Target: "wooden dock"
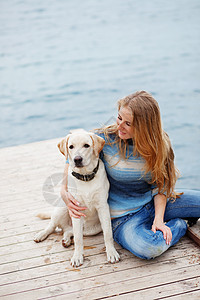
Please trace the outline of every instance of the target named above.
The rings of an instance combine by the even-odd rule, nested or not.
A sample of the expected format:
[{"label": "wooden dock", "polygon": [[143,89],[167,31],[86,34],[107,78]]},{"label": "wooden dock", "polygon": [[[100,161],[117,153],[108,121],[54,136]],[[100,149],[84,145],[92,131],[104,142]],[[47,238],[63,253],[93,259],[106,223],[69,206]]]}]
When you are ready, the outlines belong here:
[{"label": "wooden dock", "polygon": [[[61,244],[62,234],[58,232],[52,235],[42,243],[36,244],[33,240],[35,233],[44,228],[49,220],[41,220],[36,217],[37,212],[51,211],[59,199],[60,182],[64,167],[65,159],[57,149],[57,142],[61,139],[56,139],[36,143],[0,149],[0,167],[1,171],[0,192],[1,217],[0,238],[0,299],[68,299],[72,300],[77,299],[166,299],[200,299],[200,250],[198,245],[186,236],[175,246],[169,249],[165,254],[153,260],[147,261],[138,258],[128,252],[117,245],[116,246],[121,255],[121,261],[114,265],[106,263],[106,258],[102,234],[92,237],[84,238],[85,252],[85,260],[82,267],[75,269],[70,266],[70,261],[73,251],[73,245],[66,249]],[[198,230],[200,223],[194,227]]]}]

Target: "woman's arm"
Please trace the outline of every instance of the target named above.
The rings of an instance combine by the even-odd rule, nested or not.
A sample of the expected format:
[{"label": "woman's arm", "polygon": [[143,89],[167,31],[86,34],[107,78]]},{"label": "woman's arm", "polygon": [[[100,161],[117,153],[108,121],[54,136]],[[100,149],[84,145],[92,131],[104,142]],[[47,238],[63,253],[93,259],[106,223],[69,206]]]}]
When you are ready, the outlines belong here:
[{"label": "woman's arm", "polygon": [[66,164],[64,171],[63,179],[62,183],[61,192],[61,196],[63,200],[67,206],[69,211],[70,217],[80,218],[82,216],[86,217],[85,216],[81,211],[82,211],[88,208],[84,207],[80,207],[79,205],[80,205],[78,201],[68,192],[68,172],[69,164]]},{"label": "woman's arm", "polygon": [[155,216],[151,231],[152,230],[155,234],[157,229],[163,232],[163,236],[166,241],[166,245],[167,243],[169,245],[172,239],[172,234],[170,228],[164,224],[164,216],[166,204],[166,196],[162,194],[157,194],[154,198]]}]

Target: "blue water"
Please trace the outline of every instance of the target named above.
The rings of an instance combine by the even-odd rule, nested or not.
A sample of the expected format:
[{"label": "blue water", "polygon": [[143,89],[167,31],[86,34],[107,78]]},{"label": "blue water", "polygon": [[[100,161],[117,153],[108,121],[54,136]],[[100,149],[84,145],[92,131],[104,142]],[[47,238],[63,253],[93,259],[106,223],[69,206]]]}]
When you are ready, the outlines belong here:
[{"label": "blue water", "polygon": [[150,0],[87,0],[83,1],[79,0],[26,0],[1,0],[0,6],[0,147],[5,147],[58,137],[66,135],[70,129],[80,127],[91,129],[112,122],[116,114],[116,100],[137,90],[146,90],[152,93],[160,104],[164,127],[170,136],[175,151],[177,164],[182,174],[178,186],[189,188],[200,188],[200,63],[200,0]]}]

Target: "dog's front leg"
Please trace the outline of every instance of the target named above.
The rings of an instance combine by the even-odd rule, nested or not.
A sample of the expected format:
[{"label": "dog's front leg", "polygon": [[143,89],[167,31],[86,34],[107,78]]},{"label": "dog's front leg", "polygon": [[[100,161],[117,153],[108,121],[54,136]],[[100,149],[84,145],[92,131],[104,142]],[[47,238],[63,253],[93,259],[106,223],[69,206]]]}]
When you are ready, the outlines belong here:
[{"label": "dog's front leg", "polygon": [[102,208],[99,208],[97,209],[101,225],[103,231],[105,244],[106,248],[107,258],[108,262],[114,263],[119,261],[120,259],[120,257],[114,246],[113,239],[111,223],[109,208],[108,204]]},{"label": "dog's front leg", "polygon": [[79,218],[72,218],[73,231],[74,237],[74,242],[75,248],[73,256],[71,260],[71,264],[73,267],[77,267],[83,264],[83,217]]}]

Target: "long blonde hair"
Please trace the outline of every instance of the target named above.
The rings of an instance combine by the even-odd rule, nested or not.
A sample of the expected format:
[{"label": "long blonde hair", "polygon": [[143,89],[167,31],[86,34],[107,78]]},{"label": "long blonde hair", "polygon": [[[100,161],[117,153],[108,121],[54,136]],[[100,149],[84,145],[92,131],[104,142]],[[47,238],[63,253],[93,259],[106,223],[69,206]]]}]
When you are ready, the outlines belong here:
[{"label": "long blonde hair", "polygon": [[[176,198],[179,194],[174,191],[176,181],[179,176],[179,173],[174,164],[174,154],[169,137],[162,127],[159,105],[152,95],[144,91],[139,91],[119,100],[118,103],[118,109],[125,107],[129,108],[133,118],[134,137],[133,135],[134,150],[133,155],[139,155],[145,159],[145,174],[150,172],[152,177],[151,184],[156,184],[159,193],[166,193],[166,197]],[[125,160],[128,147],[128,143],[127,140],[121,140],[118,135],[117,123],[113,125],[102,127],[99,131],[104,133],[108,140],[108,142],[110,141],[109,137],[110,133],[115,135],[114,143],[118,143],[119,147],[119,153]]]}]

